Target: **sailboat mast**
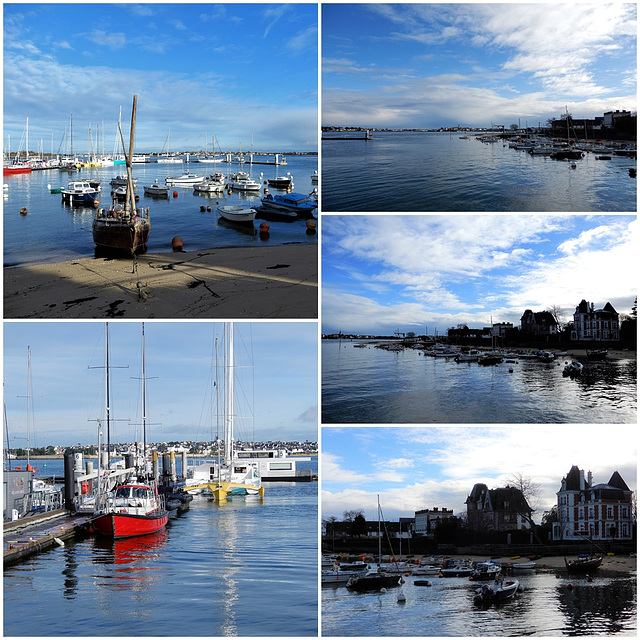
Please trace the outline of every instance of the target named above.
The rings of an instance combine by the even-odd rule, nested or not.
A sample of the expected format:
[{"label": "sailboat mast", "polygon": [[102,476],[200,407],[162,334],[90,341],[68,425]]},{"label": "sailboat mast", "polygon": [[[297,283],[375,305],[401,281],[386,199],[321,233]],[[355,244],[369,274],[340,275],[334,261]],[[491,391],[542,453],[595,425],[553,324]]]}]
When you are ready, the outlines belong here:
[{"label": "sailboat mast", "polygon": [[137,95],[133,95],[132,117],[130,134],[129,151],[126,161],[127,171],[127,202],[130,198],[130,207],[131,215],[135,215],[136,210],[132,176],[132,161],[134,142],[134,138],[137,107]]},{"label": "sailboat mast", "polygon": [[107,461],[107,468],[109,468],[110,462],[110,386],[109,363],[109,334],[108,325],[108,321],[105,325],[106,338],[105,341],[105,395],[106,413],[107,435],[107,452],[108,456]]},{"label": "sailboat mast", "polygon": [[233,341],[233,323],[226,323],[225,328],[225,340],[226,344],[225,355],[226,360],[225,373],[225,464],[231,465],[233,454],[232,446],[233,436],[233,381],[234,375],[233,368],[234,364]]},{"label": "sailboat mast", "polygon": [[145,336],[144,321],[142,324],[142,411],[143,433],[143,467],[146,471],[146,373],[145,350]]},{"label": "sailboat mast", "polygon": [[381,540],[382,540],[381,535],[381,511],[380,506],[379,495],[377,496],[378,506],[378,567],[380,567],[381,559],[381,547],[382,549]]},{"label": "sailboat mast", "polygon": [[30,435],[31,417],[30,413],[31,403],[31,353],[30,346],[28,346],[28,365],[27,388],[27,470],[30,470]]}]

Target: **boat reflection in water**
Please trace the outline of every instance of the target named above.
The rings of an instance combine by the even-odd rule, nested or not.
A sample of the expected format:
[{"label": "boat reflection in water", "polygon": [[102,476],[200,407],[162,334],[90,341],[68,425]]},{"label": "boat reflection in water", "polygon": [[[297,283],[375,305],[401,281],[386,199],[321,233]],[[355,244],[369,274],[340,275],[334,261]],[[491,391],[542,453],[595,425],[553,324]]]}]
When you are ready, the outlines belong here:
[{"label": "boat reflection in water", "polygon": [[163,557],[167,545],[169,533],[166,528],[157,532],[143,536],[118,539],[114,539],[102,536],[95,536],[93,545],[96,552],[93,560],[95,564],[120,564],[139,563],[136,569],[146,570],[141,561],[151,561]]}]

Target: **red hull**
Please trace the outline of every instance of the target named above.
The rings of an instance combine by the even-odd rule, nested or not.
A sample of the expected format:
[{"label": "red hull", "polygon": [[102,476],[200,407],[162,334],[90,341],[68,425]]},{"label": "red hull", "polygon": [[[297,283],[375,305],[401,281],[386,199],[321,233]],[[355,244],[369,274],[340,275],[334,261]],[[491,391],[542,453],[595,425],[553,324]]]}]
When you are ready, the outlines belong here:
[{"label": "red hull", "polygon": [[14,167],[9,166],[3,168],[3,175],[8,175],[24,173],[29,173],[33,170],[30,166],[22,167],[23,166]]},{"label": "red hull", "polygon": [[162,529],[166,526],[168,519],[168,513],[165,511],[159,511],[146,515],[132,515],[124,513],[110,513],[100,516],[93,521],[93,526],[95,531],[100,534],[114,538],[125,538],[139,536],[154,533]]}]

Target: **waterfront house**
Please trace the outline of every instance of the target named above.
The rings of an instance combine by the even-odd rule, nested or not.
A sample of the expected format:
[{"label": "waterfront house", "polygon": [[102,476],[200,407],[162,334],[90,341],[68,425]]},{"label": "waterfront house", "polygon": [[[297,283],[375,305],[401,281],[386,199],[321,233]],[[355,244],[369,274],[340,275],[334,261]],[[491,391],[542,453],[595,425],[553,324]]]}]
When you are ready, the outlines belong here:
[{"label": "waterfront house", "polygon": [[626,541],[632,539],[632,492],[616,470],[606,484],[593,484],[592,474],[589,470],[586,478],[583,470],[574,465],[562,480],[560,489],[557,493],[557,520],[553,525],[553,540],[577,540]]},{"label": "waterfront house", "polygon": [[527,308],[521,318],[521,330],[522,334],[537,336],[548,336],[557,335],[559,331],[558,324],[552,313],[548,311],[534,312]]},{"label": "waterfront house", "polygon": [[453,517],[453,509],[440,508],[436,507],[435,508],[416,511],[414,515],[415,522],[414,529],[414,534],[418,536],[423,536],[434,537],[438,522],[444,519],[451,518]]},{"label": "waterfront house", "polygon": [[589,303],[583,299],[577,307],[574,316],[574,324],[571,334],[571,340],[576,341],[616,341],[620,340],[620,333],[619,316],[609,301],[602,308],[594,309],[594,303]]},{"label": "waterfront house", "polygon": [[477,483],[473,488],[465,503],[467,507],[467,523],[469,528],[478,531],[507,531],[531,528],[531,518],[533,510],[528,504],[521,490],[514,487],[507,487],[488,490],[487,484]]}]

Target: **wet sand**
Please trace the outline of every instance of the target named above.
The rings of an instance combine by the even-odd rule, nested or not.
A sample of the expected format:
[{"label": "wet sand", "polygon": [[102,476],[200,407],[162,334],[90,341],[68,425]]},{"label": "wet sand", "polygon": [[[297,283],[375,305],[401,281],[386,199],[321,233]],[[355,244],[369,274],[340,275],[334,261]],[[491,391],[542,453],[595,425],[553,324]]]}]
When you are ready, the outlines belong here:
[{"label": "wet sand", "polygon": [[4,318],[25,318],[59,319],[130,318],[185,319],[192,318],[280,319],[318,318],[318,246],[306,244],[214,249],[204,251],[161,254],[143,254],[133,259],[87,258],[52,264],[45,264],[4,269]]}]

